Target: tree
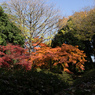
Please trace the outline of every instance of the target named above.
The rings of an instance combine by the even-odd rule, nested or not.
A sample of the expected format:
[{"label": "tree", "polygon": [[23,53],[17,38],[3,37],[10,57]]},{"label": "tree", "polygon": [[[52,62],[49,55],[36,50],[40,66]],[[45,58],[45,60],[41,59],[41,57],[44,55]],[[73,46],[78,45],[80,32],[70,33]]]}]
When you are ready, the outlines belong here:
[{"label": "tree", "polygon": [[63,19],[59,19],[58,24],[59,31],[61,29],[66,25],[69,18],[70,17],[65,18],[64,16]]},{"label": "tree", "polygon": [[50,69],[51,70],[55,67],[61,66],[61,68],[60,69],[72,74],[74,71],[74,73],[78,71],[80,71],[80,72],[84,70],[84,62],[86,62],[85,58],[86,56],[84,52],[83,54],[83,51],[78,49],[77,45],[75,48],[74,46],[63,43],[61,47],[52,48],[47,46],[46,44],[42,43],[40,43],[40,47],[36,47],[35,46],[36,52],[32,52],[30,56],[29,61],[31,63],[32,67],[36,68],[38,67],[46,69]]},{"label": "tree", "polygon": [[23,46],[24,44],[24,36],[21,35],[21,31],[12,23],[9,21],[7,14],[5,14],[1,6],[0,8],[0,45],[6,45],[8,43],[18,44]]},{"label": "tree", "polygon": [[[71,16],[69,18],[67,22],[63,27],[64,28],[60,29],[58,33],[54,38],[52,42],[52,47],[54,47],[58,45],[60,46],[63,42],[69,44],[73,45],[73,46],[77,45],[80,47],[78,48],[85,51],[83,52],[85,52],[87,56],[88,62],[92,62],[91,55],[93,54],[93,50],[91,44],[92,38],[94,34],[95,36],[95,30],[94,32],[95,28],[95,23],[94,21],[95,17],[94,13],[95,15],[95,8],[92,8],[94,9],[90,9],[89,11],[84,11],[76,12]],[[62,21],[64,21],[63,19]]]},{"label": "tree", "polygon": [[62,44],[63,43],[75,46],[78,45],[79,47],[79,49],[83,50],[85,46],[81,40],[80,40],[76,37],[73,36],[75,35],[71,32],[64,33],[64,29],[61,29],[54,37],[54,39],[52,41],[52,45],[50,45],[54,48],[58,46],[61,46]]},{"label": "tree", "polygon": [[31,65],[27,60],[27,58],[30,56],[26,55],[25,54],[26,50],[18,45],[6,44],[8,45],[4,46],[0,45],[0,68],[15,69],[13,68],[18,69],[20,69],[24,67],[25,67],[26,70],[30,70],[31,69]]},{"label": "tree", "polygon": [[[43,37],[43,38],[47,35],[48,35],[50,36],[46,39],[51,39],[51,38],[54,32],[55,33],[57,30],[57,26],[59,17],[58,10],[56,10],[51,6],[49,6],[47,2],[44,0],[10,0],[10,2],[5,5],[7,5],[7,9],[11,11],[11,14],[14,14],[15,18],[16,18],[14,22],[16,22],[16,23],[20,28],[22,30],[22,34],[26,37],[26,41],[28,42],[28,48],[30,53],[32,48],[33,49],[32,43],[31,42],[33,41],[34,37],[40,36],[39,37],[39,39]],[[13,20],[12,18],[11,20]],[[45,40],[44,38],[43,40]]]},{"label": "tree", "polygon": [[[92,36],[95,34],[94,28],[95,29],[94,25],[95,21],[94,23],[95,15],[94,17],[95,12],[95,8],[91,9],[88,11],[84,11],[76,12],[71,16],[67,18],[69,19],[65,18],[64,17],[61,21],[60,19],[59,25],[60,27],[60,23],[66,23],[65,25],[63,24],[63,26],[61,30],[63,29],[65,32],[73,32],[75,37],[76,37],[80,40],[85,40],[83,41],[87,40],[91,41]],[[65,19],[67,19],[67,23],[66,21]]]}]

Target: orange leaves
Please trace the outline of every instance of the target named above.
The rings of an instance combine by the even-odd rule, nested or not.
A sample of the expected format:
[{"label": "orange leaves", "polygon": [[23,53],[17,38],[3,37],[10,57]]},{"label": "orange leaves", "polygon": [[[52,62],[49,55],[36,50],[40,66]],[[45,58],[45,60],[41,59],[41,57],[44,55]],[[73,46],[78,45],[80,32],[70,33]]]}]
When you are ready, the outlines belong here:
[{"label": "orange leaves", "polygon": [[77,61],[75,60],[72,61],[75,65]]},{"label": "orange leaves", "polygon": [[33,46],[37,46],[37,43],[33,43]]},{"label": "orange leaves", "polygon": [[[30,55],[27,51],[27,48],[26,50],[20,47],[12,45],[9,45],[5,47],[6,46],[2,46],[2,49],[0,46],[1,51],[0,49],[0,56],[4,56],[2,61],[0,57],[0,65],[5,64],[4,65],[9,66],[6,64],[7,60],[9,62],[11,61],[8,59],[12,59],[19,60],[19,63],[15,63],[26,67],[27,70],[30,70],[33,65],[36,69],[37,67],[44,68],[48,68],[48,69],[56,67],[60,65],[64,70],[65,71],[71,74],[72,74],[72,73],[69,68],[71,63],[72,65],[73,63],[72,68],[75,64],[75,67],[73,68],[77,68],[80,72],[80,70],[84,70],[84,63],[86,62],[85,57],[87,56],[83,53],[84,52],[75,47],[71,45],[64,44],[60,47],[53,48],[49,47],[48,47],[43,43],[42,43],[38,46],[40,47],[34,47],[35,51],[36,52],[31,52],[31,53]],[[10,50],[10,52],[6,52],[9,54],[4,54],[1,52],[7,50],[5,51]],[[4,61],[6,60],[6,62],[4,63],[3,60]]]},{"label": "orange leaves", "polygon": [[56,66],[58,63],[56,62],[52,65]]},{"label": "orange leaves", "polygon": [[[61,66],[65,69],[63,70],[69,73],[73,73],[69,70],[69,64],[73,63],[73,64],[77,66],[75,67],[79,70],[84,70],[84,66],[83,65],[85,61],[86,63],[85,57],[87,56],[82,52],[84,51],[82,51],[77,48],[79,46],[75,47],[71,45],[68,45],[63,43],[61,47],[58,47],[54,48],[48,47],[43,43],[41,43],[39,47],[35,47],[35,48],[37,51],[33,53],[31,53],[31,55],[30,60],[33,60],[29,62],[32,62],[32,65],[35,65],[35,67],[43,67],[43,66],[47,68],[47,67],[51,67],[52,66],[52,68],[55,66],[59,65],[57,64],[61,64]],[[49,66],[50,64],[51,66]]]},{"label": "orange leaves", "polygon": [[46,47],[47,45],[43,43],[38,44],[42,47]]},{"label": "orange leaves", "polygon": [[64,63],[65,67],[69,67],[70,66],[66,63]]},{"label": "orange leaves", "polygon": [[84,70],[84,66],[82,65],[80,65],[80,69],[83,70]]},{"label": "orange leaves", "polygon": [[39,50],[41,48],[39,47],[34,47],[35,50]]},{"label": "orange leaves", "polygon": [[78,48],[80,46],[77,45],[74,47]]},{"label": "orange leaves", "polygon": [[64,68],[64,71],[70,74],[73,74],[73,72],[72,72],[66,68]]}]

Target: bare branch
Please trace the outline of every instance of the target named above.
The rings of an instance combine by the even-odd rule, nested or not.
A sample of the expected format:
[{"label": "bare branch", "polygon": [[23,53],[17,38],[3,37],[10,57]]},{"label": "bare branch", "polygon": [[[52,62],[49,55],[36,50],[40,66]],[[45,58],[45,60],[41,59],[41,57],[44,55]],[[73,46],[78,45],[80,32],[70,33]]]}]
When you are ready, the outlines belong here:
[{"label": "bare branch", "polygon": [[[31,49],[32,42],[31,44],[32,40],[31,39],[38,36],[42,34],[44,38],[49,32],[52,36],[54,32],[58,30],[58,21],[60,18],[58,10],[55,10],[53,6],[49,6],[49,5],[46,0],[9,0],[11,1],[7,3],[7,9],[10,9],[11,11],[10,15],[11,13],[11,15],[15,15],[16,19],[14,19],[19,28],[21,28],[22,32],[23,35],[27,37],[26,38],[28,41]],[[50,33],[51,32],[53,33]]]}]

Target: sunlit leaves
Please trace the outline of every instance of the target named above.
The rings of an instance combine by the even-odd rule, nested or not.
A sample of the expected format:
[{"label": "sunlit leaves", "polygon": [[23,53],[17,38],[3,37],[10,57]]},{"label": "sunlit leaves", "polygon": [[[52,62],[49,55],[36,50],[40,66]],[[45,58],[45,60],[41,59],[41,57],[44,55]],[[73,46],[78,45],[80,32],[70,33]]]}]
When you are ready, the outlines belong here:
[{"label": "sunlit leaves", "polygon": [[47,47],[43,42],[42,44],[41,42],[40,47],[37,47],[40,49],[35,48],[36,50],[37,51],[33,53],[32,51],[31,56],[29,61],[30,61],[33,67],[34,65],[36,68],[39,67],[41,68],[44,67],[48,69],[51,69],[55,67],[53,66],[57,66],[59,63],[63,68],[63,70],[69,73],[73,73],[69,70],[69,64],[72,64],[72,68],[75,64],[75,68],[79,70],[78,71],[84,70],[84,65],[83,65],[86,61],[85,59],[86,55],[82,52],[84,51],[79,50],[77,45],[76,47],[75,45],[75,47],[71,45],[66,45],[68,44],[63,43],[61,47],[57,47],[55,48]]},{"label": "sunlit leaves", "polygon": [[53,48],[49,47],[43,43],[41,43],[40,42],[39,47],[35,47],[35,52],[30,52],[32,53],[27,52],[27,49],[21,48],[20,46],[9,44],[6,46],[0,46],[0,66],[2,67],[6,67],[10,69],[17,65],[19,65],[23,67],[25,67],[26,70],[30,70],[31,68],[35,68],[39,67],[41,68],[50,69],[50,70],[54,68],[59,65],[63,68],[60,69],[63,70],[67,72],[72,74],[74,72],[69,69],[70,65],[72,65],[72,69],[73,67],[75,68],[79,71],[84,70],[84,63],[86,62],[85,57],[87,56],[83,53],[84,52],[78,49],[78,48],[71,45],[68,45],[63,43],[61,47],[59,47]]}]

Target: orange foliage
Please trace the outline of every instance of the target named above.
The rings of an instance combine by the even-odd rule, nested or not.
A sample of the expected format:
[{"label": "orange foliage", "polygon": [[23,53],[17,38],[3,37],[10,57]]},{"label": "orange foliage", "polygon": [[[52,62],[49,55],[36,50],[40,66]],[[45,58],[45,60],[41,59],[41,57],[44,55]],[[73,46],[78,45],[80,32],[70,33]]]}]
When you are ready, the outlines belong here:
[{"label": "orange foliage", "polygon": [[32,52],[31,55],[29,62],[31,62],[32,66],[39,67],[44,67],[49,69],[50,67],[54,68],[52,67],[59,65],[57,64],[62,64],[60,65],[64,68],[62,69],[67,72],[72,74],[74,72],[72,72],[67,68],[69,68],[69,64],[72,63],[72,67],[74,63],[76,67],[79,71],[84,70],[84,62],[86,62],[85,57],[87,56],[82,52],[84,51],[79,50],[78,47],[75,46],[75,47],[71,45],[66,45],[68,44],[63,43],[61,47],[57,47],[55,48],[47,47],[43,42],[42,44],[41,42],[40,47],[34,49],[36,49],[36,52]]}]

